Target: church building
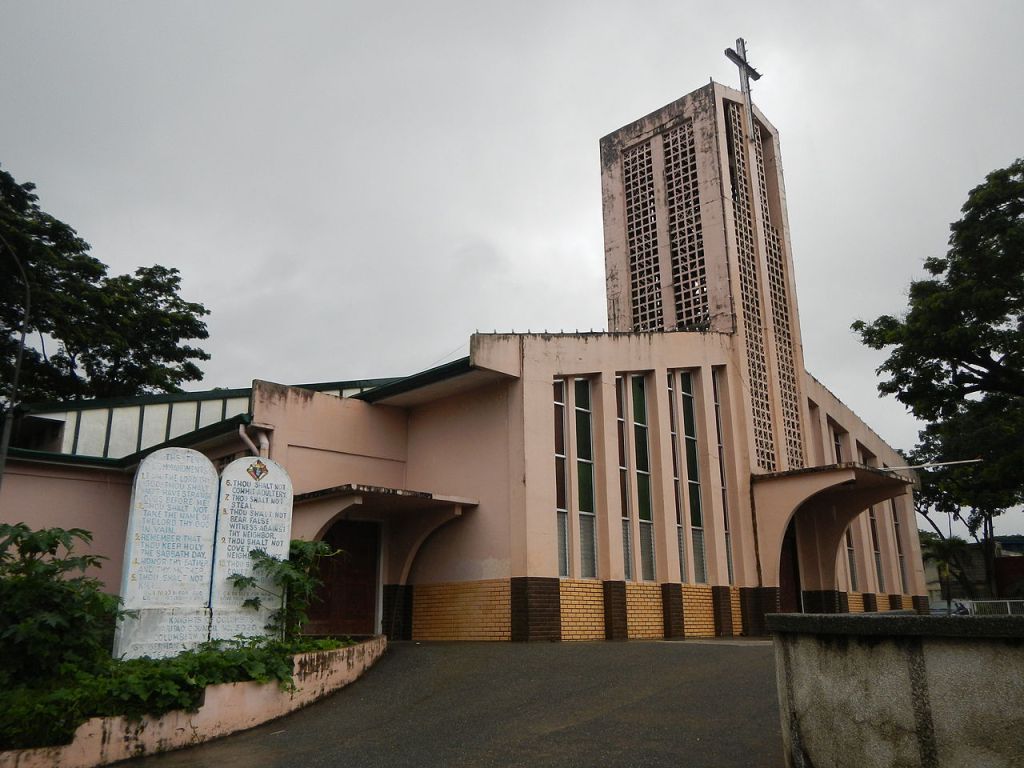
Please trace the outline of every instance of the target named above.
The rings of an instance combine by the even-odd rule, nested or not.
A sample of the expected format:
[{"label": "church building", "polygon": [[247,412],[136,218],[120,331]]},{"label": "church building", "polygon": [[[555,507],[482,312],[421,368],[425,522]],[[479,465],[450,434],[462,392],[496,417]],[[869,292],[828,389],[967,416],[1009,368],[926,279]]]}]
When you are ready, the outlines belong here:
[{"label": "church building", "polygon": [[186,446],[202,451],[219,467],[245,454],[267,456],[287,468],[295,489],[292,537],[326,540],[343,552],[323,568],[325,584],[307,631],[424,640],[580,640],[764,635],[766,613],[880,611],[928,608],[912,495],[913,479],[900,456],[804,368],[778,132],[738,91],[712,83],[606,136],[600,143],[608,317],[607,333],[474,334],[468,357],[406,378],[286,386],[257,380],[250,388],[36,406],[23,421],[0,492],[0,519],[93,530],[93,551],[111,559],[98,575],[117,590],[134,471],[142,457],[162,446]]}]

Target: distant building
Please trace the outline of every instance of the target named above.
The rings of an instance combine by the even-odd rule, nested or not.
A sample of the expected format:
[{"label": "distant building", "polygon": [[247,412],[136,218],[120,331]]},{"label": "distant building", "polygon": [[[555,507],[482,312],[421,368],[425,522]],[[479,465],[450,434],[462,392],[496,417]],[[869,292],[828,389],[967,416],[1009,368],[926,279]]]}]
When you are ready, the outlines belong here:
[{"label": "distant building", "polygon": [[[950,593],[952,600],[1024,599],[1024,543],[1024,536],[1019,535],[995,536],[994,555],[994,571],[996,594],[993,595],[986,578],[984,549],[980,543],[973,542],[967,543],[961,563],[965,579],[971,587],[969,591],[958,578],[952,578],[950,582]],[[930,604],[945,606],[945,601],[936,563],[926,559],[924,563],[926,586]]]},{"label": "distant building", "polygon": [[1014,553],[1024,555],[1024,535],[1018,534],[1002,535],[994,537],[997,543],[1005,555],[1010,555]]},{"label": "distant building", "polygon": [[476,334],[467,358],[403,379],[286,387],[257,380],[250,389],[47,406],[33,410],[22,429],[34,442],[14,451],[0,500],[4,520],[28,518],[33,525],[76,525],[96,532],[95,549],[111,558],[106,583],[117,585],[132,473],[144,453],[165,444],[194,446],[219,463],[255,451],[285,465],[296,487],[293,536],[326,539],[346,552],[326,570],[325,602],[316,609],[311,630],[422,639],[601,639],[763,634],[766,612],[928,609],[910,487],[900,456],[804,369],[777,131],[755,110],[755,137],[747,136],[741,94],[713,83],[607,136],[601,141],[609,332],[584,334]]}]

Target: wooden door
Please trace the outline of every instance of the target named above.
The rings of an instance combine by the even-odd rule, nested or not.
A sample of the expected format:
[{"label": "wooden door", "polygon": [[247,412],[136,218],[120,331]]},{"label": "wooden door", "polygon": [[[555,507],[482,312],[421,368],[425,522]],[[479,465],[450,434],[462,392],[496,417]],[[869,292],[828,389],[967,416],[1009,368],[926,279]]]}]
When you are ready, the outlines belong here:
[{"label": "wooden door", "polygon": [[375,632],[378,585],[379,524],[373,522],[351,521],[338,521],[329,530],[323,539],[335,550],[342,550],[339,554],[321,561],[320,577],[324,584],[318,591],[319,601],[314,601],[309,612],[310,621],[305,630],[307,634],[328,635],[369,635]]}]

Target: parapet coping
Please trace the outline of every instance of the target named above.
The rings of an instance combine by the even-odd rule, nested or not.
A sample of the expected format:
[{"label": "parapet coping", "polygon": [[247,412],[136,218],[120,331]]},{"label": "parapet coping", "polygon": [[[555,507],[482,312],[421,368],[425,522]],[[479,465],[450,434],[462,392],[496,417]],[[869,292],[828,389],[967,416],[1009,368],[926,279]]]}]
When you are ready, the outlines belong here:
[{"label": "parapet coping", "polygon": [[776,634],[804,634],[819,635],[921,637],[990,638],[1024,639],[1024,616],[921,616],[908,611],[892,611],[881,613],[855,614],[767,614],[766,621],[769,631]]},{"label": "parapet coping", "polygon": [[257,726],[306,706],[353,682],[378,661],[387,648],[387,639],[380,634],[357,644],[332,650],[298,654],[293,657],[293,690],[285,690],[276,682],[261,683],[252,681],[216,684],[206,687],[202,703],[196,712],[174,710],[157,716],[145,715],[136,720],[125,716],[93,717],[79,725],[70,744],[29,749],[0,751],[0,768],[95,768],[129,759],[192,746]]}]

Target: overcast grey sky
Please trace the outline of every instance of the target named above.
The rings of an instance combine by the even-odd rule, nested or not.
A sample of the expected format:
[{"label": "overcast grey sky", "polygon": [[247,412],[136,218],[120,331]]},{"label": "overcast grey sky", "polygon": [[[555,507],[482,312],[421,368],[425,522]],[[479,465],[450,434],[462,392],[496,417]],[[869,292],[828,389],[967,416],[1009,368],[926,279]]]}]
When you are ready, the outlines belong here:
[{"label": "overcast grey sky", "polygon": [[[970,188],[1023,154],[1020,39],[1024,6],[1019,0],[963,2],[513,2],[24,2],[1,1],[0,162],[17,180],[36,182],[44,209],[76,228],[115,273],[158,262],[182,270],[184,296],[210,308],[207,377],[193,388],[248,385],[254,377],[289,383],[410,374],[465,353],[473,330],[602,329],[606,327],[598,138],[713,79],[735,86],[738,74],[722,53],[741,35],[763,78],[755,84],[755,101],[780,131],[807,368],[896,447],[912,447],[918,426],[892,398],[878,399],[873,371],[884,357],[861,346],[848,328],[853,320],[901,310],[924,258],[944,253],[949,230]],[[1022,515],[999,531],[1024,530]]]}]

